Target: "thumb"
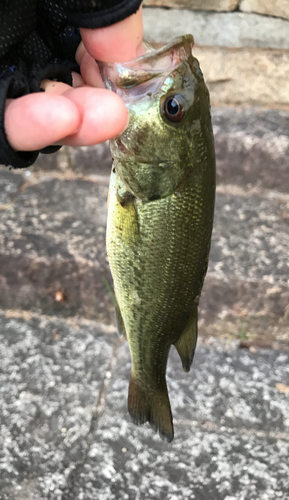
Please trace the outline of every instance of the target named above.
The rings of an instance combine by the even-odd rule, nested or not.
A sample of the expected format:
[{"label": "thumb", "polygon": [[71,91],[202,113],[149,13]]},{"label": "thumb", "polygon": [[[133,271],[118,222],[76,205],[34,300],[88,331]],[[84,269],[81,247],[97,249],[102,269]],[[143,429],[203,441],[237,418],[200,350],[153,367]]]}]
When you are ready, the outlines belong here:
[{"label": "thumb", "polygon": [[89,29],[81,28],[80,31],[84,45],[88,53],[96,60],[108,62],[124,62],[137,57],[143,54],[144,50],[142,46],[143,38],[143,30],[142,7],[136,13],[119,22],[108,27],[96,29]]}]

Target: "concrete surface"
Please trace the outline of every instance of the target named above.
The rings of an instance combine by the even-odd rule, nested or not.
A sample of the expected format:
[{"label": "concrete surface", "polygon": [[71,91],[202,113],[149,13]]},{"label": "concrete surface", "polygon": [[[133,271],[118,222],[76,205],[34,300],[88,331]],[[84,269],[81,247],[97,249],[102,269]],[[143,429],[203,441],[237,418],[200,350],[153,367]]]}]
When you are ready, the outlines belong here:
[{"label": "concrete surface", "polygon": [[145,37],[148,41],[163,44],[177,36],[189,33],[194,34],[195,43],[193,54],[199,61],[211,95],[211,101],[214,106],[231,105],[269,106],[288,109],[289,103],[289,85],[287,75],[289,71],[289,56],[288,47],[289,21],[260,15],[246,14],[238,12],[226,13],[218,13],[177,9],[144,8],[144,25]]},{"label": "concrete surface", "polygon": [[179,8],[184,8],[194,10],[224,11],[232,11],[238,8],[240,0],[218,0],[217,2],[214,0],[144,0],[143,4],[146,6],[157,6]]},{"label": "concrete surface", "polygon": [[289,396],[277,389],[276,384],[289,385],[289,355],[278,351],[262,350],[254,353],[237,349],[235,344],[227,345],[220,340],[207,344],[199,343],[191,374],[184,374],[175,350],[171,355],[168,371],[168,385],[175,422],[175,441],[170,445],[161,441],[146,425],[138,429],[129,420],[126,407],[130,361],[127,343],[122,344],[114,334],[93,323],[74,324],[56,318],[34,317],[26,321],[21,318],[10,318],[0,315],[1,333],[1,393],[0,498],[4,500],[44,499],[65,500],[180,499],[264,499],[289,498]]},{"label": "concrete surface", "polygon": [[266,0],[266,3],[262,0],[241,0],[240,5],[240,10],[247,12],[254,12],[269,16],[274,16],[289,19],[289,5],[287,0]]},{"label": "concrete surface", "polygon": [[231,105],[285,107],[287,110],[289,105],[289,85],[287,76],[289,69],[289,50],[242,48],[207,47],[194,46],[193,54],[199,61],[209,89],[212,103],[214,106],[227,105]]},{"label": "concrete surface", "polygon": [[268,16],[284,18],[285,19],[289,19],[289,5],[287,0],[216,0],[144,0],[143,4],[146,6],[160,7],[182,9],[225,12],[230,11],[241,11],[251,13],[257,13]]},{"label": "concrete surface", "polygon": [[289,47],[289,24],[288,20],[278,18],[268,17],[257,14],[251,14],[240,12],[229,12],[223,13],[211,12],[193,11],[186,9],[181,10],[177,9],[165,9],[149,7],[143,9],[145,39],[149,41],[154,42],[166,42],[174,37],[182,35],[185,33],[193,33],[196,44],[201,45],[221,46],[230,47],[247,47],[274,48],[285,49]]},{"label": "concrete surface", "polygon": [[[200,304],[200,330],[203,335],[223,332],[227,336],[238,335],[242,331],[271,343],[289,344],[288,241],[289,199],[288,153],[289,149],[288,128],[289,112],[251,108],[212,108],[217,157],[217,205],[209,269]],[[39,314],[58,315],[65,317],[78,315],[110,324],[114,317],[110,288],[112,284],[105,249],[106,202],[110,169],[108,148],[102,147],[76,152],[71,149],[61,153],[59,172],[54,168],[40,172],[37,164],[28,172],[3,169],[1,173],[0,242],[0,309],[25,309]],[[86,156],[83,176],[79,172],[82,156]],[[98,169],[97,161],[102,165]]]},{"label": "concrete surface", "polygon": [[209,269],[200,305],[200,338],[192,370],[188,375],[183,372],[176,351],[171,351],[167,376],[175,427],[175,440],[170,445],[161,441],[148,426],[136,427],[130,422],[126,407],[130,362],[127,342],[118,340],[114,328],[111,282],[105,250],[106,201],[110,162],[107,146],[76,151],[66,147],[57,155],[39,158],[37,164],[26,172],[0,168],[0,500],[180,500],[262,500],[289,499],[289,312],[288,225],[289,216],[288,112],[256,108],[212,108],[216,142],[218,183],[216,215]]}]

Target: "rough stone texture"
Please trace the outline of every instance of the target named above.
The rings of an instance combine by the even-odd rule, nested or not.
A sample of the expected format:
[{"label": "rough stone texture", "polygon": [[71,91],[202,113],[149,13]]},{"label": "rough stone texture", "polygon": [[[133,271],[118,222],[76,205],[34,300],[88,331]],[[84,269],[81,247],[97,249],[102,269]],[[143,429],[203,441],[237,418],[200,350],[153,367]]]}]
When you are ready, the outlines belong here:
[{"label": "rough stone texture", "polygon": [[[77,314],[110,322],[113,317],[112,303],[105,279],[111,283],[106,257],[104,236],[105,228],[107,186],[85,181],[62,181],[54,179],[27,188],[8,209],[1,211],[1,232],[0,238],[1,252],[0,307],[5,308],[22,308],[38,312],[68,316]],[[288,213],[289,197],[280,193],[276,198],[240,190],[236,194],[225,188],[219,188],[216,215],[209,270],[201,301],[201,317],[205,323],[200,327],[205,328],[208,322],[215,323],[218,317],[238,317],[242,312],[242,322],[246,323],[254,315],[262,315],[267,329],[271,330],[282,320],[287,330],[289,325],[287,320],[289,299],[288,278]],[[57,292],[63,292],[63,301],[57,301]]]},{"label": "rough stone texture", "polygon": [[0,373],[1,436],[0,457],[0,500],[149,500],[206,499],[223,500],[272,500],[289,498],[289,470],[287,457],[289,452],[289,397],[281,389],[289,385],[289,355],[278,351],[260,350],[254,353],[236,349],[236,343],[226,344],[219,340],[204,344],[199,342],[191,374],[183,373],[176,351],[172,348],[168,370],[168,385],[175,422],[175,440],[171,445],[161,441],[148,426],[136,427],[129,421],[126,406],[130,362],[128,344],[120,342],[97,324],[67,322],[54,318],[6,318],[0,314],[0,336],[1,340]]},{"label": "rough stone texture", "polygon": [[[0,500],[277,500],[289,500],[289,290],[288,245],[289,197],[288,130],[289,112],[266,109],[212,108],[216,141],[218,186],[215,224],[209,268],[200,305],[200,338],[192,371],[185,375],[174,347],[169,358],[168,384],[175,424],[175,441],[170,445],[161,441],[148,426],[136,427],[128,420],[127,395],[130,366],[128,343],[117,339],[113,322],[112,296],[105,247],[106,200],[110,159],[106,146],[77,152],[67,147],[53,157],[40,157],[39,162],[50,159],[42,172],[39,165],[25,171],[10,171],[0,167],[0,308],[7,310],[0,312]],[[105,321],[107,326],[93,320]]]},{"label": "rough stone texture", "polygon": [[[289,111],[249,107],[212,107],[212,114],[217,162],[217,184],[232,184],[244,188],[252,186],[280,191],[284,193],[289,193]],[[66,164],[71,167],[66,177],[59,176],[59,180],[77,180],[73,172],[80,173],[84,162],[84,173],[90,175],[84,178],[88,181],[110,182],[99,175],[110,176],[111,164],[111,158],[108,143],[92,147],[76,149],[67,147],[62,150],[67,156]],[[0,190],[1,204],[11,200],[10,192],[14,196],[23,183],[23,174],[25,183],[30,180],[30,173],[40,172],[37,164],[30,167],[28,172],[19,171],[10,172],[6,169],[2,169],[1,178],[1,183],[6,185]],[[55,172],[62,172],[58,163]],[[272,165],[278,165],[278,176],[275,169]],[[43,163],[48,156],[41,156]],[[14,187],[7,187],[7,183],[12,183]],[[56,157],[55,165],[59,154],[51,155]],[[46,164],[45,172],[50,168]],[[102,165],[98,164],[101,157]]]},{"label": "rough stone texture", "polygon": [[88,175],[109,176],[110,174],[112,161],[109,148],[109,142],[92,147],[72,148],[68,148],[69,154],[69,163],[72,169],[77,173],[84,175]]},{"label": "rough stone texture", "polygon": [[216,0],[144,0],[144,6],[153,7],[159,7],[194,10],[213,11],[235,11],[238,7],[241,11],[249,13],[256,13],[274,17],[278,17],[286,19],[289,19],[289,5],[287,0]]},{"label": "rough stone texture", "polygon": [[56,154],[52,154],[46,155],[40,154],[36,162],[31,166],[29,170],[34,173],[41,172],[58,171],[59,173],[63,173],[70,169],[75,173],[83,175],[91,175],[106,176],[110,175],[111,165],[111,156],[109,152],[109,146],[107,142],[95,146],[74,148],[65,146],[60,149]]},{"label": "rough stone texture", "polygon": [[[78,314],[110,322],[113,317],[113,306],[109,292],[108,284],[111,280],[106,254],[105,244],[107,183],[99,183],[92,180],[51,178],[43,176],[39,182],[28,184],[12,204],[6,204],[0,212],[0,307],[8,309],[18,307],[51,314],[60,314],[66,316]],[[63,293],[63,300],[57,300],[57,292]],[[5,180],[8,172],[3,171]]]},{"label": "rough stone texture", "polygon": [[[212,108],[212,115],[213,121],[217,162],[217,184],[231,184],[244,188],[256,187],[279,191],[285,194],[289,194],[289,115],[288,111],[254,108],[239,108],[230,107],[226,108]],[[276,167],[279,172],[276,176]]]},{"label": "rough stone texture", "polygon": [[254,12],[267,15],[272,16],[280,17],[289,19],[289,4],[287,0],[241,0],[240,6],[240,10],[247,12]]},{"label": "rough stone texture", "polygon": [[39,154],[39,155],[36,161],[29,169],[35,172],[42,172],[47,171],[45,172],[56,170],[60,172],[64,172],[70,167],[69,160],[69,152],[71,148],[64,146],[56,153],[52,154]]},{"label": "rough stone texture", "polygon": [[199,61],[210,92],[212,104],[216,106],[222,104],[237,105],[246,105],[265,106],[269,105],[277,107],[289,105],[289,84],[287,76],[289,69],[289,51],[245,49],[228,49],[216,47],[196,47],[193,49],[193,53]]},{"label": "rough stone texture", "polygon": [[175,37],[188,33],[194,34],[195,43],[199,45],[204,45],[234,47],[247,47],[276,48],[285,49],[289,48],[289,25],[288,21],[282,19],[265,17],[261,15],[236,12],[222,13],[194,12],[186,9],[182,10],[174,9],[144,8],[144,27],[145,37],[148,41],[165,43]]},{"label": "rough stone texture", "polygon": [[7,319],[0,314],[0,496],[1,500],[25,500],[60,499],[63,491],[67,487],[87,453],[87,438],[93,421],[96,417],[104,380],[111,361],[112,353],[112,337],[96,325],[70,325],[60,320],[34,318],[27,320],[16,318]]},{"label": "rough stone texture", "polygon": [[118,360],[107,389],[105,412],[93,428],[91,444],[85,464],[67,499],[74,500],[100,498],[104,500],[132,500],[137,499],[176,500],[180,498],[201,500],[250,499],[266,500],[286,497],[289,490],[287,454],[289,450],[288,433],[288,397],[275,389],[276,380],[288,380],[288,354],[267,352],[253,355],[245,351],[225,350],[223,345],[218,348],[205,347],[199,343],[196,355],[194,368],[190,374],[183,374],[175,350],[171,354],[168,372],[168,383],[175,423],[175,441],[171,444],[164,443],[146,426],[137,428],[129,422],[126,409],[126,398],[130,365],[127,344],[116,353]]},{"label": "rough stone texture", "polygon": [[[200,304],[202,321],[200,325],[200,331],[206,330],[207,324],[212,322],[217,329],[216,320],[238,318],[239,331],[235,335],[241,335],[241,325],[247,334],[258,333],[261,339],[268,332],[275,328],[276,338],[281,341],[286,331],[288,340],[289,323],[288,318],[289,294],[288,278],[289,274],[288,259],[289,238],[288,231],[288,220],[284,218],[283,213],[286,201],[280,197],[272,198],[244,192],[234,193],[220,188],[216,202],[216,212],[210,259],[209,269]],[[253,330],[252,326],[257,322],[259,326]],[[287,204],[289,199],[286,195]]]},{"label": "rough stone texture", "polygon": [[238,6],[240,0],[179,0],[144,0],[144,6],[155,6],[177,8],[185,8],[195,10],[225,11],[231,11],[235,10]]},{"label": "rough stone texture", "polygon": [[24,183],[24,177],[20,174],[13,173],[7,169],[2,171],[1,170],[0,185],[0,210],[6,208],[10,203],[14,201],[14,198],[18,196],[19,191]]}]

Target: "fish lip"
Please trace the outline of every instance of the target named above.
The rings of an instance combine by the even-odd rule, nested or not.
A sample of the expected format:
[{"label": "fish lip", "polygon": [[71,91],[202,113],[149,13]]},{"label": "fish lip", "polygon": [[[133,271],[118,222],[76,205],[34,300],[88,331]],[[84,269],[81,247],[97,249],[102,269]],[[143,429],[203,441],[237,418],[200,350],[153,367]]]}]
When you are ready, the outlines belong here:
[{"label": "fish lip", "polygon": [[115,64],[122,66],[133,66],[137,63],[150,61],[152,59],[158,59],[163,53],[167,52],[173,48],[176,49],[182,47],[186,44],[190,44],[192,48],[194,44],[194,37],[190,34],[186,34],[188,35],[179,36],[162,46],[158,49],[156,49],[134,59],[120,63],[112,63],[98,62],[103,67],[111,67]]},{"label": "fish lip", "polygon": [[184,45],[189,44],[192,48],[194,44],[194,39],[193,35],[188,34],[181,36],[175,38],[159,48],[152,51],[150,51],[143,55],[129,61],[121,63],[121,67],[122,66],[128,67],[133,66],[137,63],[142,62],[146,63],[159,58],[161,55],[171,50],[172,48],[176,50],[177,49],[184,46]]},{"label": "fish lip", "polygon": [[[121,63],[108,63],[97,61],[102,78],[107,88],[115,92],[119,89],[125,89],[133,87],[157,77],[162,76],[166,73],[169,73],[183,61],[188,59],[192,54],[192,48],[194,44],[194,39],[192,35],[184,35],[176,38],[159,48],[129,61]],[[156,63],[162,60],[162,56],[170,56],[170,62],[158,68]]]}]

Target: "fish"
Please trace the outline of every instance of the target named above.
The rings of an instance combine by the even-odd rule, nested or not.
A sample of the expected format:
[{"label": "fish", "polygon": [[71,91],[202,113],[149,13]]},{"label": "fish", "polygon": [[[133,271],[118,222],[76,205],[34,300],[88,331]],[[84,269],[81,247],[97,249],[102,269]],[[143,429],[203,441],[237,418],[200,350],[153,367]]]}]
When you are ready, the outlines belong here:
[{"label": "fish", "polygon": [[198,305],[208,263],[213,222],[215,197],[215,157],[209,95],[198,61],[192,54],[193,40],[192,34],[177,38],[157,49],[148,45],[145,55],[126,63],[100,64],[100,70],[107,88],[117,93],[125,102],[130,118],[128,128],[110,143],[113,161],[110,181],[106,245],[114,285],[116,309],[116,323],[119,336],[127,335],[132,362],[128,395],[128,410],[134,424],[148,423],[162,438],[170,442],[174,436],[173,420],[166,381],[166,369],[169,352],[172,345],[177,349],[184,371],[189,372],[197,343]]}]

